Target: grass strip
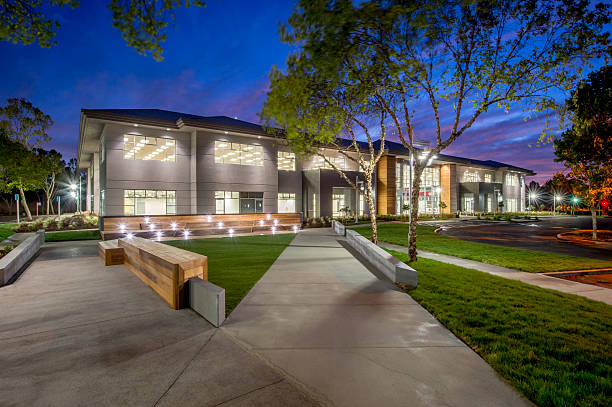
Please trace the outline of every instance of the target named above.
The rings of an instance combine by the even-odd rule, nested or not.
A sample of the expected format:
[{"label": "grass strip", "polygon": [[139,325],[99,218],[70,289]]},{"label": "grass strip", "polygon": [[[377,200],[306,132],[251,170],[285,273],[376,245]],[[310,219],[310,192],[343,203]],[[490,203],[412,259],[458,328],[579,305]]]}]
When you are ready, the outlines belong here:
[{"label": "grass strip", "polygon": [[240,236],[229,238],[211,238],[168,241],[163,243],[208,256],[208,281],[225,289],[226,315],[229,315],[242,299],[269,268],[296,235],[292,234],[285,234],[248,236]]},{"label": "grass strip", "polygon": [[[418,288],[408,291],[410,295],[481,356],[496,370],[528,398],[540,406],[566,406],[600,407],[612,405],[612,306],[577,296],[537,287],[477,271],[426,259],[420,259],[410,265],[420,272]],[[407,262],[408,254],[390,251],[398,259]]]},{"label": "grass strip", "polygon": [[[612,261],[572,256],[546,252],[507,247],[477,242],[466,241],[434,233],[436,227],[419,225],[417,229],[417,245],[418,249],[449,255],[523,271],[536,273],[572,270],[604,268],[612,267]],[[379,241],[400,245],[407,246],[408,224],[383,224],[378,226]],[[366,237],[371,239],[371,226],[353,228],[359,233]]]}]

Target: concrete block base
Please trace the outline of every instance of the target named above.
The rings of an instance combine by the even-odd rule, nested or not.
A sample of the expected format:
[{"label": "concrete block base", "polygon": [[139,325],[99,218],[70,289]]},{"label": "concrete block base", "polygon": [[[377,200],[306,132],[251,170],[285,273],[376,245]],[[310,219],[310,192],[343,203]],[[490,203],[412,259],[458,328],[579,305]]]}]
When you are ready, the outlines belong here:
[{"label": "concrete block base", "polygon": [[188,306],[216,327],[219,327],[225,319],[225,289],[217,286],[209,282],[199,278],[192,278],[187,281]]}]

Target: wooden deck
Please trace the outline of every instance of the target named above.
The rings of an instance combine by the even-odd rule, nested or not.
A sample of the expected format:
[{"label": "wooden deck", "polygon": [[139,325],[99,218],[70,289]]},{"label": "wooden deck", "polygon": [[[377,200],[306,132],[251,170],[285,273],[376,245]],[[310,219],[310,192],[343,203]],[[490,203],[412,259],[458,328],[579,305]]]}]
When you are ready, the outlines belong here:
[{"label": "wooden deck", "polygon": [[273,231],[284,231],[293,230],[301,227],[301,215],[297,213],[284,213],[282,214],[243,214],[221,215],[139,216],[117,217],[103,217],[103,228],[101,232],[102,240],[110,240],[125,237],[129,233],[133,236],[147,238],[156,238],[159,231],[165,237],[183,237],[186,230],[192,236],[228,235],[231,228],[234,234],[249,233],[273,233]]}]

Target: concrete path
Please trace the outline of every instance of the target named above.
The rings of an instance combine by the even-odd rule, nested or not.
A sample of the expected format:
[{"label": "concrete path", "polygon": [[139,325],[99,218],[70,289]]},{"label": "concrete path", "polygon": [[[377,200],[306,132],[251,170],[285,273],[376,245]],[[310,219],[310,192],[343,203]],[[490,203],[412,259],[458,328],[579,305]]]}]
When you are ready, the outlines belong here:
[{"label": "concrete path", "polygon": [[263,362],[247,352],[218,329],[214,328],[190,309],[175,311],[123,266],[104,267],[97,257],[96,241],[45,244],[39,256],[14,284],[0,288],[0,406],[301,406],[310,406],[316,403]]},{"label": "concrete path", "polygon": [[[612,290],[607,288],[562,279],[542,274],[525,272],[517,270],[451,256],[442,254],[419,250],[417,256],[446,263],[477,270],[502,277],[519,281],[540,287],[580,296],[612,305]],[[408,252],[408,247],[387,243],[381,242],[378,244],[382,247],[406,253]]]},{"label": "concrete path", "polygon": [[376,278],[339,243],[339,237],[327,228],[305,230],[299,234],[227,319],[222,329],[244,345],[246,349],[260,357],[282,372],[324,404],[338,406],[525,406],[532,405],[495,373],[491,367],[429,314],[408,295],[398,290],[390,283]]}]

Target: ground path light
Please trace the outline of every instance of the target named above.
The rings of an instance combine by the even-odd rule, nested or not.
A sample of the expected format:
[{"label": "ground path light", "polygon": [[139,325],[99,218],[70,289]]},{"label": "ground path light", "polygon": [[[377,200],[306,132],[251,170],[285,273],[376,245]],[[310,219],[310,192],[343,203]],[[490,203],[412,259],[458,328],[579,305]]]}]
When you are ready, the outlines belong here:
[{"label": "ground path light", "polygon": [[231,229],[230,227],[229,232],[230,237],[232,237],[234,233],[234,229]]},{"label": "ground path light", "polygon": [[223,226],[223,222],[218,222],[217,227],[218,225],[218,227],[220,230]]},{"label": "ground path light", "polygon": [[264,221],[263,220],[259,220],[259,226],[263,226],[264,225]]},{"label": "ground path light", "polygon": [[147,225],[150,221],[150,218],[148,217],[144,217],[144,221]]},{"label": "ground path light", "polygon": [[175,231],[177,226],[177,223],[176,222],[172,222],[171,225],[172,230]]},{"label": "ground path light", "polygon": [[296,234],[298,230],[298,226],[296,225],[293,226],[293,230]]},{"label": "ground path light", "polygon": [[122,223],[120,225],[119,223],[119,228],[122,233],[125,231],[126,227],[126,225]]},{"label": "ground path light", "polygon": [[189,230],[184,230],[183,234],[185,239],[188,239],[190,233]]},{"label": "ground path light", "polygon": [[127,233],[126,237],[127,239],[131,239],[133,238],[133,234],[131,233]]},{"label": "ground path light", "polygon": [[157,237],[158,242],[160,240],[162,236],[162,232],[161,231],[157,231],[156,235]]},{"label": "ground path light", "polygon": [[276,228],[274,225],[271,229],[273,234],[275,234],[276,230]]}]

